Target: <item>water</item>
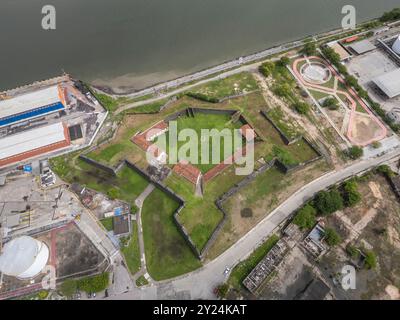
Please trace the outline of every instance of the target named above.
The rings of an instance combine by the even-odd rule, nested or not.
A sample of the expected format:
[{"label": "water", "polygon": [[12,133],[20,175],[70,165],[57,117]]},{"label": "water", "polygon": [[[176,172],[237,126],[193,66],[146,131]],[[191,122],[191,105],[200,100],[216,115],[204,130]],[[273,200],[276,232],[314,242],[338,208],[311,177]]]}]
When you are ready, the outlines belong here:
[{"label": "water", "polygon": [[[0,89],[10,88],[60,74],[63,70],[78,78],[100,85],[140,88],[147,85],[191,72],[243,55],[311,34],[340,27],[342,5],[353,4],[357,9],[357,16],[359,21],[379,16],[399,4],[398,0],[195,0],[10,0],[0,0]],[[47,32],[41,28],[41,7],[46,4],[53,4],[57,10],[57,30]]]}]

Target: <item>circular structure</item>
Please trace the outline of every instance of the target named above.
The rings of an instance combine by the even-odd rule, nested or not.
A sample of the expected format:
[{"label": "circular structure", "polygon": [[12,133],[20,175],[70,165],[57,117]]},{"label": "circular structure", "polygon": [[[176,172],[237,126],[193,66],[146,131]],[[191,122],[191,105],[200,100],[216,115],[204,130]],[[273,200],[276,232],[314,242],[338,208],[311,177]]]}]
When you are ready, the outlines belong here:
[{"label": "circular structure", "polygon": [[397,52],[395,53],[400,54],[400,34],[395,41],[392,48],[394,52]]},{"label": "circular structure", "polygon": [[31,237],[23,236],[22,237],[16,238],[5,244],[2,255],[0,257],[0,271],[5,274],[10,276],[14,276],[20,279],[28,279],[33,278],[39,274],[40,274],[46,265],[49,258],[49,250],[46,244]]},{"label": "circular structure", "polygon": [[310,62],[312,63],[307,63],[302,66],[300,71],[303,78],[307,81],[311,83],[318,84],[323,84],[327,82],[331,79],[332,75],[330,70],[323,63],[315,62]]}]

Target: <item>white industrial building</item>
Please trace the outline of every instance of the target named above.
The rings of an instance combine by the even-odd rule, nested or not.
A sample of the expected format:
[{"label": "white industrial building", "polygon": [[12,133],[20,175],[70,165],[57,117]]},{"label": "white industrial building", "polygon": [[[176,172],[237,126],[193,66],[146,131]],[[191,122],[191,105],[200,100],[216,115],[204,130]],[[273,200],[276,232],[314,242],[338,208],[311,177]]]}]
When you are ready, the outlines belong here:
[{"label": "white industrial building", "polygon": [[6,275],[16,277],[24,280],[33,278],[40,274],[46,265],[49,259],[49,250],[46,244],[31,237],[27,236],[24,236],[14,239],[5,244],[1,255],[0,256],[0,272]]},{"label": "white industrial building", "polygon": [[372,80],[375,85],[389,98],[394,98],[400,95],[400,69],[399,69],[394,70],[394,71],[386,73],[380,76],[379,76]]},{"label": "white industrial building", "polygon": [[53,124],[12,135],[0,139],[0,167],[8,165],[57,150],[70,146],[70,139],[67,127],[61,122]]},{"label": "white industrial building", "polygon": [[20,122],[25,121],[59,111],[65,108],[65,99],[63,89],[57,85],[53,85],[53,86],[28,93],[17,95],[11,98],[0,100],[0,127],[14,124]]}]

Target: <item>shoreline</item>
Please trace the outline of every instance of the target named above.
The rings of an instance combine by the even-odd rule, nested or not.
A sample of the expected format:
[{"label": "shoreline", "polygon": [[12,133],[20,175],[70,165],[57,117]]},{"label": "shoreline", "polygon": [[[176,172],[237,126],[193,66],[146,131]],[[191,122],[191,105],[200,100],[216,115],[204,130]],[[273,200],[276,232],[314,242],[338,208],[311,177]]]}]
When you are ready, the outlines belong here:
[{"label": "shoreline", "polygon": [[[313,38],[317,41],[325,40],[323,39],[359,31],[362,26],[366,24],[377,20],[379,18],[372,18],[374,19],[364,21],[358,25],[356,29],[354,30],[333,29],[319,33],[305,36],[296,40],[278,44],[269,48],[240,57],[237,57],[209,67],[179,77],[157,82],[151,85],[138,89],[133,88],[128,85],[117,87],[102,85],[91,84],[92,88],[101,93],[106,94],[115,98],[125,97],[134,98],[139,98],[148,95],[156,94],[161,91],[177,88],[182,85],[216,75],[219,73],[228,71],[239,67],[266,59],[268,57],[294,49],[303,45],[305,40]],[[363,32],[368,32],[368,30]]]}]

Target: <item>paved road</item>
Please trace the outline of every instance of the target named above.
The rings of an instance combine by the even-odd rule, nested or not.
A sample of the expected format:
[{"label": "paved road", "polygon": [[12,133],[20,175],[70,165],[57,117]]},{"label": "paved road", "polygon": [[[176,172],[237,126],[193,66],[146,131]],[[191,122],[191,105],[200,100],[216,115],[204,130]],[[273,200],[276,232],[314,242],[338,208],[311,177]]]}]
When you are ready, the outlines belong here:
[{"label": "paved road", "polygon": [[140,289],[136,289],[121,295],[116,295],[108,299],[160,299],[181,297],[185,297],[193,299],[211,299],[215,298],[212,292],[214,287],[224,281],[225,277],[223,274],[226,266],[232,267],[237,264],[240,260],[244,259],[266,238],[301,205],[319,191],[337,183],[353,175],[357,174],[395,158],[400,156],[400,149],[398,148],[380,157],[361,161],[351,165],[340,171],[333,171],[315,180],[302,188],[295,193],[235,244],[216,259],[210,262],[198,270],[180,277],[170,280],[156,283],[155,285]]}]

